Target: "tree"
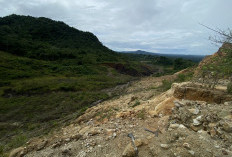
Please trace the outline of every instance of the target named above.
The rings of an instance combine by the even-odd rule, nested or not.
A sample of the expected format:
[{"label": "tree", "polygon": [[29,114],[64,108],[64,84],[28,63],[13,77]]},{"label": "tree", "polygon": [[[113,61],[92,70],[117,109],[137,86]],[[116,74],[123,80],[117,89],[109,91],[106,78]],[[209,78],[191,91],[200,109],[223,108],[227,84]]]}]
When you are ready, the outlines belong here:
[{"label": "tree", "polygon": [[212,36],[209,37],[209,41],[210,39],[213,43],[217,44],[221,44],[228,43],[232,44],[232,31],[229,27],[227,30],[222,30],[218,28],[215,29],[205,25],[203,24],[199,24],[210,30],[216,33],[216,35]]}]

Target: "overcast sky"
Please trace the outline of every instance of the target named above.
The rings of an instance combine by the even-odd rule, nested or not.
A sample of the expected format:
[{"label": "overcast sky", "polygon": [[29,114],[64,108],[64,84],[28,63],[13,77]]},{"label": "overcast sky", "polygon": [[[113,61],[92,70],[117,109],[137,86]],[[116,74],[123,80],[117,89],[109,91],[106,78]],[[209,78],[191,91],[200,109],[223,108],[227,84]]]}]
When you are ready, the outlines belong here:
[{"label": "overcast sky", "polygon": [[232,0],[0,0],[0,4],[1,8],[0,13],[1,17],[12,14],[29,15],[39,17],[41,16],[51,18],[55,20],[63,21],[69,25],[84,31],[89,31],[95,34],[103,44],[112,49],[117,51],[138,50],[143,50],[160,53],[198,54],[211,54],[219,48],[215,46],[208,40],[209,35],[214,35],[214,33],[198,24],[201,23],[214,28],[226,29],[232,26]]}]

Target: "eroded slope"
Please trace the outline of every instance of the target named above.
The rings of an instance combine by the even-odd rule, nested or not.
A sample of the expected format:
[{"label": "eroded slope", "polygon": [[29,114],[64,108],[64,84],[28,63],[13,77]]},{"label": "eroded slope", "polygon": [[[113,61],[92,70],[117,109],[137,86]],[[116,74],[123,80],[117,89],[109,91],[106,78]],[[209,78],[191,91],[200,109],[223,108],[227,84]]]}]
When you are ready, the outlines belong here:
[{"label": "eroded slope", "polygon": [[[35,157],[62,156],[75,156],[80,157],[103,156],[114,157],[123,156],[128,157],[137,155],[142,157],[163,156],[225,156],[231,156],[232,128],[232,99],[231,95],[226,95],[224,91],[216,90],[207,95],[208,91],[200,86],[187,82],[179,84],[173,84],[171,89],[163,93],[160,92],[157,87],[161,85],[163,79],[173,79],[178,75],[173,75],[157,78],[149,77],[133,83],[127,88],[125,94],[113,99],[101,103],[89,109],[73,123],[59,131],[53,133],[48,136],[30,140],[24,148],[22,147],[11,152],[11,156],[31,156]],[[135,146],[132,144],[131,139],[127,136],[131,132],[135,138]],[[221,98],[219,103],[216,99],[210,99],[212,95],[216,95]],[[187,92],[189,88],[194,90]],[[197,95],[199,92],[204,94]]]}]

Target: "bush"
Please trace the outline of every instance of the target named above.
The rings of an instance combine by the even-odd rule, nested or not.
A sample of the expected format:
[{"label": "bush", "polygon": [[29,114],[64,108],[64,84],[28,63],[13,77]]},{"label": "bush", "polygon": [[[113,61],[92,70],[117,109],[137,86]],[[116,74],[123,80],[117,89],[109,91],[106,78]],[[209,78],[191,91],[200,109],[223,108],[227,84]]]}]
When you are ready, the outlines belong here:
[{"label": "bush", "polygon": [[232,94],[232,83],[230,82],[227,86],[227,92],[231,94]]},{"label": "bush", "polygon": [[189,81],[191,80],[193,76],[193,72],[191,72],[184,74],[180,74],[178,75],[176,80],[174,81],[178,82],[182,82]]},{"label": "bush", "polygon": [[166,91],[170,89],[172,84],[172,82],[167,80],[163,80],[162,83],[162,85],[160,87],[162,91]]},{"label": "bush", "polygon": [[146,116],[146,112],[145,109],[142,109],[142,110],[138,112],[137,117],[142,119],[143,120],[144,120]]},{"label": "bush", "polygon": [[27,139],[28,140],[26,136],[20,135],[18,135],[15,137],[14,138],[10,143],[9,142],[7,146],[10,148],[16,148],[20,146],[21,146],[26,143]]},{"label": "bush", "polygon": [[184,82],[186,79],[186,75],[183,74],[179,74],[177,78],[177,81],[180,82]]},{"label": "bush", "polygon": [[140,105],[140,103],[137,99],[136,101],[132,106],[133,108],[139,105]]}]

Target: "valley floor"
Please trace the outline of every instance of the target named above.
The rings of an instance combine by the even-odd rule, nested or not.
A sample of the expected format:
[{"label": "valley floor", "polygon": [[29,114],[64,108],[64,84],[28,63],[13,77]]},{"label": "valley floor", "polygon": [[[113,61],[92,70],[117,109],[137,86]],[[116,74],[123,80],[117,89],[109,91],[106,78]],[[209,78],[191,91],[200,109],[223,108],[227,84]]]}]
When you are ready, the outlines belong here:
[{"label": "valley floor", "polygon": [[[232,149],[231,145],[232,139],[232,96],[225,94],[223,90],[216,90],[214,91],[202,88],[202,86],[188,82],[178,84],[174,83],[171,89],[162,93],[161,85],[163,80],[174,80],[177,76],[177,74],[160,77],[151,77],[143,78],[139,81],[132,82],[124,91],[122,95],[103,102],[86,110],[85,113],[69,125],[47,136],[32,139],[23,147],[18,148],[12,151],[10,155],[12,157],[18,156],[35,157],[71,156],[76,157],[118,157],[122,156],[126,157],[139,156],[143,157],[164,156],[178,157],[197,156],[206,156],[210,157],[215,156],[232,156]],[[134,144],[128,134],[133,135],[135,139]]]}]

